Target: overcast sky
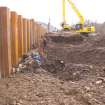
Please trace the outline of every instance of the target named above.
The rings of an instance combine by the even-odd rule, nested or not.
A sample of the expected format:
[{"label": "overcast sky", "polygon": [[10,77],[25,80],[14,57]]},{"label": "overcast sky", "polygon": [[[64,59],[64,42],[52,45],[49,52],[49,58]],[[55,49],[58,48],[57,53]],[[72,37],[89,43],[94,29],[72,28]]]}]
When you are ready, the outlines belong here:
[{"label": "overcast sky", "polygon": [[[59,26],[62,21],[62,0],[0,0],[0,6],[5,6],[9,7],[11,11],[17,11],[17,13],[24,16],[25,17],[29,18],[33,18],[37,21],[41,21],[47,23],[48,23],[49,17],[50,15],[51,20],[51,24],[57,27],[59,27]],[[88,19],[94,22],[96,21],[99,22],[104,22],[105,20],[105,12],[104,14],[105,6],[105,0],[72,0],[75,4],[76,6],[80,11],[82,15],[83,15],[86,20]],[[77,16],[71,8],[69,4],[67,2],[67,20],[69,24],[73,24],[79,21],[78,17]]]}]

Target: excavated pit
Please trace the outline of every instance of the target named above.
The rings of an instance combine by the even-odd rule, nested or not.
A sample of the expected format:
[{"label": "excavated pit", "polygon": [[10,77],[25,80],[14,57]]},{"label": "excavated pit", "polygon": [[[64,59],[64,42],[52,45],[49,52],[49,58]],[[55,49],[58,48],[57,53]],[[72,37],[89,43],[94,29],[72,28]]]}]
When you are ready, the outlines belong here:
[{"label": "excavated pit", "polygon": [[48,34],[46,37],[47,39],[47,46],[46,51],[47,57],[46,62],[44,62],[42,66],[38,68],[34,68],[34,73],[33,70],[33,64],[29,69],[28,67],[28,72],[20,72],[15,74],[9,78],[2,80],[0,80],[0,105],[105,105],[105,52],[105,47],[104,43],[105,36],[92,37],[74,36],[57,36],[56,33],[53,35]]}]

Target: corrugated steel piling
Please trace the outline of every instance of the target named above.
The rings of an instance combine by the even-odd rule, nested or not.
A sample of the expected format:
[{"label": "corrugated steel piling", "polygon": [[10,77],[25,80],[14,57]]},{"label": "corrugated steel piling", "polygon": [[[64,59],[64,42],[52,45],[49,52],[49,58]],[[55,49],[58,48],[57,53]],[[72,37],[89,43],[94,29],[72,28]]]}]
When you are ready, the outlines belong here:
[{"label": "corrugated steel piling", "polygon": [[7,77],[11,74],[12,70],[12,66],[13,67],[18,64],[20,58],[30,50],[34,46],[38,47],[40,46],[41,36],[45,34],[47,31],[47,30],[32,19],[28,19],[24,18],[20,15],[13,11],[12,12],[6,7],[0,7],[0,77]]}]

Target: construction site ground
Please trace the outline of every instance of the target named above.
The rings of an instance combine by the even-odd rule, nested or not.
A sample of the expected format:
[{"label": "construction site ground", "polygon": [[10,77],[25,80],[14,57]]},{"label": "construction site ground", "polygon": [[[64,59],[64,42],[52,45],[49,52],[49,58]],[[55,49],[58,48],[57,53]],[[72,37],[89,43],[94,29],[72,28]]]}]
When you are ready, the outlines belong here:
[{"label": "construction site ground", "polygon": [[[34,72],[30,71],[21,73],[19,72],[8,78],[0,80],[0,105],[105,105],[105,35],[101,35],[85,37],[80,35],[70,35],[69,37],[69,33],[50,33],[46,36],[47,38],[47,46],[46,50],[47,58],[46,60],[41,67],[34,70]],[[65,65],[66,66],[62,66],[59,62],[55,62],[58,60],[59,61],[63,61]]]}]

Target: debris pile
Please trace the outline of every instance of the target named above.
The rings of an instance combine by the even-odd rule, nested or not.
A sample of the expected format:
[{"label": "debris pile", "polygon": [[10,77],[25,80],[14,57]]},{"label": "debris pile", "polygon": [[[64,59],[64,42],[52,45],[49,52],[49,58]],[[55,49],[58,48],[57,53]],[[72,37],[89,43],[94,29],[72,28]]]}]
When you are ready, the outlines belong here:
[{"label": "debris pile", "polygon": [[36,69],[40,67],[43,62],[43,58],[40,53],[36,50],[33,50],[28,54],[23,55],[18,65],[14,68],[13,69],[13,74],[19,72],[23,73],[26,72],[35,72]]}]

